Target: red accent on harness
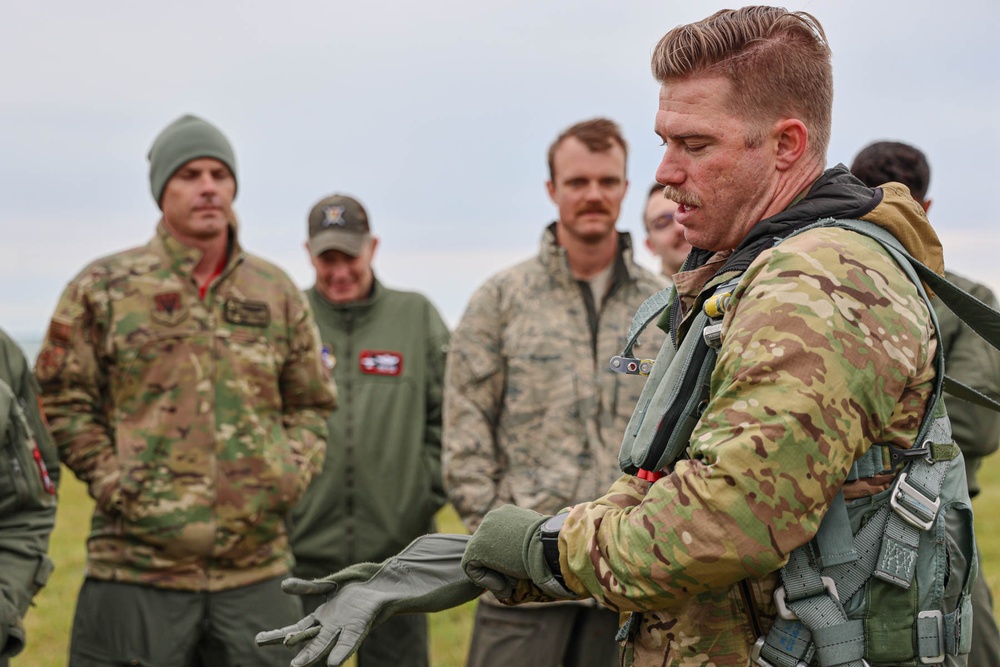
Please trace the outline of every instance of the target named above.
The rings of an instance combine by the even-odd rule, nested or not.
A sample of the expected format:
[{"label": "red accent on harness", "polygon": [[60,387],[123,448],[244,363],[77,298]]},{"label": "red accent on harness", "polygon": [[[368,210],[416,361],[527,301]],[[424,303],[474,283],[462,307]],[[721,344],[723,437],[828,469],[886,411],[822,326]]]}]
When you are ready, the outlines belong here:
[{"label": "red accent on harness", "polygon": [[648,481],[652,483],[666,476],[666,473],[662,471],[650,471],[643,469],[639,469],[636,475],[639,478]]},{"label": "red accent on harness", "polygon": [[46,466],[43,460],[39,449],[36,442],[34,445],[32,455],[41,476],[44,490],[51,495],[56,495],[56,488],[50,477]]}]

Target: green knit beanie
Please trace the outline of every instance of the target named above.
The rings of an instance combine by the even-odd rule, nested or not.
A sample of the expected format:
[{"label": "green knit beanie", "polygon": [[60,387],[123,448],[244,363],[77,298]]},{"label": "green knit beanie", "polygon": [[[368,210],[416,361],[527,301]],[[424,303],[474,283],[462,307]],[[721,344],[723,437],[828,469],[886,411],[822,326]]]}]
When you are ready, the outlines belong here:
[{"label": "green knit beanie", "polygon": [[148,154],[151,191],[155,201],[160,205],[164,188],[169,180],[177,170],[190,161],[201,158],[214,158],[227,166],[238,186],[235,154],[229,142],[219,129],[202,119],[192,115],[184,115],[170,124],[156,137]]}]

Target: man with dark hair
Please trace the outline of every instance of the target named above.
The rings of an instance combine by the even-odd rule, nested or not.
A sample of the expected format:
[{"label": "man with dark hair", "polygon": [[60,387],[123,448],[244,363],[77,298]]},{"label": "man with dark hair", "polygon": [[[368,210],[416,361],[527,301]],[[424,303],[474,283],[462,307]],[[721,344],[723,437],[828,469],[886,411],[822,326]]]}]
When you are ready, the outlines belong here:
[{"label": "man with dark hair", "polygon": [[[1000,397],[1000,353],[943,305],[937,296],[932,301],[939,321],[940,343],[944,349],[947,374],[968,386],[995,398]],[[930,166],[923,152],[912,146],[899,142],[880,141],[871,144],[860,151],[851,165],[851,172],[868,186],[875,187],[891,182],[898,182],[908,187],[913,198],[928,212],[932,202],[927,196],[930,182]],[[985,456],[994,453],[1000,446],[1000,414],[956,397],[947,397],[946,403],[955,441],[963,451],[970,495],[973,499],[980,491],[977,473]],[[1000,667],[1000,635],[994,615],[991,594],[985,577],[981,570],[973,588],[973,630],[969,664],[978,667]],[[996,295],[986,286],[947,270],[944,277],[995,309],[1000,309]]]},{"label": "man with dark hair", "polygon": [[333,386],[320,360],[321,351],[314,321],[302,294],[281,269],[241,249],[232,204],[237,192],[236,157],[228,140],[214,125],[188,114],[168,125],[156,138],[148,155],[151,194],[163,214],[150,243],[93,261],[70,282],[60,298],[35,366],[52,432],[63,462],[86,484],[95,504],[87,550],[87,570],[74,617],[69,662],[72,667],[119,665],[269,667],[282,663],[280,652],[255,652],[245,635],[261,622],[296,618],[302,606],[279,591],[293,561],[284,520],[322,464],[326,443],[326,414],[336,406]]},{"label": "man with dark hair", "polygon": [[[668,667],[687,665],[819,665],[851,667],[930,663],[964,665],[968,650],[969,594],[975,571],[971,508],[958,449],[939,405],[940,376],[934,320],[905,252],[938,273],[944,269],[940,246],[924,215],[902,187],[868,188],[841,166],[825,168],[832,109],[832,56],[823,29],[813,16],[772,6],[723,10],[697,23],[676,27],[659,40],[651,63],[661,90],[654,128],[666,147],[655,178],[678,205],[676,217],[693,249],[675,283],[675,297],[654,296],[635,316],[625,348],[610,364],[621,371],[650,374],[623,436],[619,465],[624,473],[607,492],[552,516],[508,504],[491,510],[468,541],[421,538],[386,563],[334,574],[310,585],[338,589],[314,614],[292,626],[258,635],[258,642],[306,643],[293,665],[310,664],[329,650],[328,664],[338,664],[369,625],[392,613],[447,606],[468,598],[470,584],[487,588],[508,604],[593,597],[614,611],[631,612],[618,635],[624,642],[621,665]],[[522,445],[536,454],[521,493],[547,494],[542,474],[560,476],[578,465],[572,457],[545,458],[554,440],[540,427]],[[652,323],[670,333],[652,364],[635,354],[630,343]],[[532,369],[565,343],[554,335],[527,360]],[[549,371],[565,380],[553,390],[572,392],[563,363]]]},{"label": "man with dark hair", "polygon": [[661,275],[671,284],[674,275],[678,272],[691,249],[691,245],[685,240],[683,228],[675,221],[678,204],[664,196],[664,185],[655,182],[649,189],[643,217],[644,227],[647,233],[646,246],[661,262]]},{"label": "man with dark hair", "polygon": [[[633,260],[631,236],[614,228],[626,190],[626,144],[616,124],[605,118],[579,122],[560,134],[549,149],[550,180],[545,184],[558,216],[543,233],[540,254],[491,278],[475,292],[452,338],[445,389],[444,474],[449,497],[469,530],[474,532],[490,509],[509,503],[548,514],[597,494],[615,478],[615,452],[629,414],[643,382],[610,372],[605,360],[616,352],[634,309],[663,285]],[[589,601],[511,609],[487,594],[480,599],[467,666],[476,667],[516,665],[606,667],[615,664],[617,615]],[[643,341],[651,352],[662,339],[658,332]]]}]

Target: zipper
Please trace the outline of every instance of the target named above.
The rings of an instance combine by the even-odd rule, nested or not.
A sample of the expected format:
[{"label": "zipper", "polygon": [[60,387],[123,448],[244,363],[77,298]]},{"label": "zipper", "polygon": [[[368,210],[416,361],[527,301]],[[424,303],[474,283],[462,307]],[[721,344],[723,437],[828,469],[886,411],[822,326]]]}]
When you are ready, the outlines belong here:
[{"label": "zipper", "polygon": [[764,636],[756,614],[749,585],[746,579],[742,579],[739,583],[740,592],[746,607],[746,612],[755,638],[759,639]]}]

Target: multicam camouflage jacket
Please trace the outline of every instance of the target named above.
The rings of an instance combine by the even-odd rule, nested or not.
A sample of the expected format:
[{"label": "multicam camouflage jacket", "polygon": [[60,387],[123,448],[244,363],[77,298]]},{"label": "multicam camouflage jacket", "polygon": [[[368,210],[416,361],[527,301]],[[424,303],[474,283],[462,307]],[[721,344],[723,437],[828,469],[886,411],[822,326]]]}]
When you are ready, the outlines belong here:
[{"label": "multicam camouflage jacket", "polygon": [[231,226],[229,259],[202,299],[191,275],[201,253],[176,241],[161,223],[151,243],[92,262],[66,287],[53,317],[36,366],[48,418],[63,461],[87,485],[96,505],[88,547],[88,577],[187,590],[222,590],[285,574],[292,562],[283,519],[322,464],[326,441],[326,415],[335,405],[335,391],[320,358],[320,344],[310,311],[299,290],[279,268],[241,251]]},{"label": "multicam camouflage jacket", "polygon": [[615,610],[643,612],[629,633],[623,664],[644,666],[747,665],[755,639],[768,630],[775,613],[772,592],[791,551],[812,539],[832,499],[843,487],[846,497],[865,497],[888,487],[892,475],[844,484],[851,466],[874,442],[910,447],[926,408],[935,373],[933,359],[937,343],[927,307],[910,281],[877,242],[840,228],[814,229],[773,245],[783,230],[827,217],[862,218],[891,229],[913,255],[938,271],[942,270],[940,246],[926,219],[905,189],[868,190],[841,167],[826,171],[803,200],[757,226],[734,253],[700,253],[692,270],[676,276],[684,320],[670,329],[681,335],[701,295],[710,294],[728,260],[756,242],[762,249],[741,277],[725,314],[718,360],[711,378],[710,397],[689,441],[688,458],[679,460],[669,474],[652,483],[626,474],[600,499],[572,507],[559,536],[561,569],[567,585],[578,594],[591,595]]},{"label": "multicam camouflage jacket", "polygon": [[[643,384],[643,378],[612,373],[606,361],[621,349],[633,313],[646,298],[663,287],[661,279],[633,262],[630,235],[619,232],[620,252],[610,289],[598,312],[596,331],[592,332],[582,288],[570,272],[564,249],[557,244],[554,223],[544,232],[539,255],[491,278],[475,292],[450,343],[445,386],[443,457],[445,483],[450,500],[469,529],[474,531],[488,511],[506,503],[551,514],[563,507],[601,494],[617,476],[617,447]],[[638,351],[652,356],[663,341],[662,331],[650,330]]]}]

